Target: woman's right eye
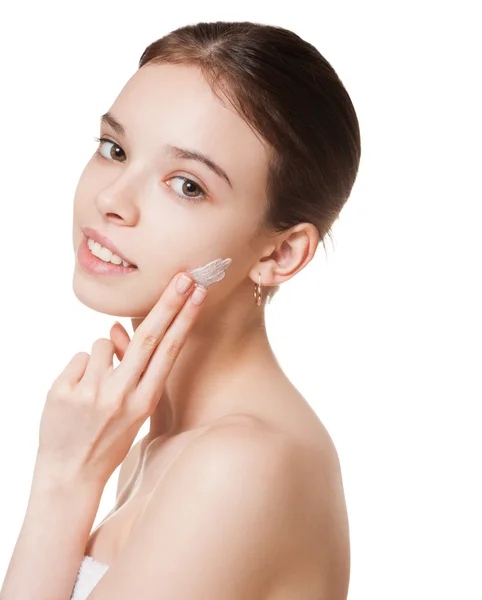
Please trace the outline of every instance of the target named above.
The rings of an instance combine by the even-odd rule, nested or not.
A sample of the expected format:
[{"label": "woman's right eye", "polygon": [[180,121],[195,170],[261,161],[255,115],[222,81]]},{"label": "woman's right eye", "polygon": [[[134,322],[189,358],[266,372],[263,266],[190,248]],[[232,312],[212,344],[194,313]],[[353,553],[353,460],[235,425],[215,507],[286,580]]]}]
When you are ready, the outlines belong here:
[{"label": "woman's right eye", "polygon": [[[107,138],[102,137],[100,138],[94,138],[99,142],[99,146],[96,151],[95,154],[99,155],[108,160],[114,160],[120,162],[125,162],[126,158],[125,154],[121,147],[111,140]],[[110,144],[110,148],[105,149],[106,144]]]}]

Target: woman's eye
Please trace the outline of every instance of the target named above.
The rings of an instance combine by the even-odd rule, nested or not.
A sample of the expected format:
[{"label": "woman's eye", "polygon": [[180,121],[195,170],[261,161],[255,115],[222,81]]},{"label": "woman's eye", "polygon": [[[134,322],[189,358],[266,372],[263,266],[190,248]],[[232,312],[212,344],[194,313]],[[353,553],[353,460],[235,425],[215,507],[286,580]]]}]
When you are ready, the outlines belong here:
[{"label": "woman's eye", "polygon": [[109,160],[114,160],[120,162],[125,162],[126,158],[125,154],[121,147],[111,140],[104,138],[95,138],[99,142],[99,146],[95,153]]},{"label": "woman's eye", "polygon": [[[182,176],[174,176],[169,180],[181,180],[180,185],[177,183],[177,190],[174,185],[170,185],[177,197],[182,200],[188,200],[193,202],[197,202],[208,198],[207,193],[199,184],[192,180]],[[95,153],[108,160],[113,160],[119,162],[125,162],[126,158],[125,151],[117,144],[108,138],[103,137],[94,139],[100,143]]]},{"label": "woman's eye", "polygon": [[[173,190],[177,197],[181,199],[185,199],[196,202],[200,201],[202,199],[207,197],[206,193],[202,187],[194,181],[182,176],[175,176],[171,178],[171,181],[178,179],[182,181],[177,184],[177,188],[171,183]],[[196,194],[196,189],[200,190],[200,194]]]}]

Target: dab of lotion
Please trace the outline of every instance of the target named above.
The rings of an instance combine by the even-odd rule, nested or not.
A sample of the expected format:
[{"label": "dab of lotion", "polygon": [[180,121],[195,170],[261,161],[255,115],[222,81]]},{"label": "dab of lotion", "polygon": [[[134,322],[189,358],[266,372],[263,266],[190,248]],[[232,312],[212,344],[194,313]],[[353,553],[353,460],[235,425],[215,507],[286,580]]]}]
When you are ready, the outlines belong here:
[{"label": "dab of lotion", "polygon": [[223,279],[226,271],[232,261],[231,257],[226,259],[217,259],[201,267],[188,271],[193,277],[196,283],[200,284],[207,288],[210,285]]}]

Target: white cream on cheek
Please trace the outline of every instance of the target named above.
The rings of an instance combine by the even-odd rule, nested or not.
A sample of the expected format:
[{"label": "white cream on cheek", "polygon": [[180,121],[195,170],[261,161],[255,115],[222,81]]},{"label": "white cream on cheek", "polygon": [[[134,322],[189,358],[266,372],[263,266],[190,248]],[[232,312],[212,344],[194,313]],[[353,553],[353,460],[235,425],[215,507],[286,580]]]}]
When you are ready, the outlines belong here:
[{"label": "white cream on cheek", "polygon": [[231,257],[226,259],[217,259],[201,267],[188,271],[193,277],[196,282],[206,287],[223,279],[226,271],[229,267],[232,261]]}]

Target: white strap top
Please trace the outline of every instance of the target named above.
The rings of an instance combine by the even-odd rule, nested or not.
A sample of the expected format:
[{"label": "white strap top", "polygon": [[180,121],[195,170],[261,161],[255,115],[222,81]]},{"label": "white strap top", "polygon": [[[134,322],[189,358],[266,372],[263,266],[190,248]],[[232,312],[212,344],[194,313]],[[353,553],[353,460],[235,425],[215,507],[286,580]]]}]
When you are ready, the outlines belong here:
[{"label": "white strap top", "polygon": [[84,555],[81,565],[78,572],[77,577],[70,600],[85,600],[109,568],[109,565],[100,562],[88,555]]}]

